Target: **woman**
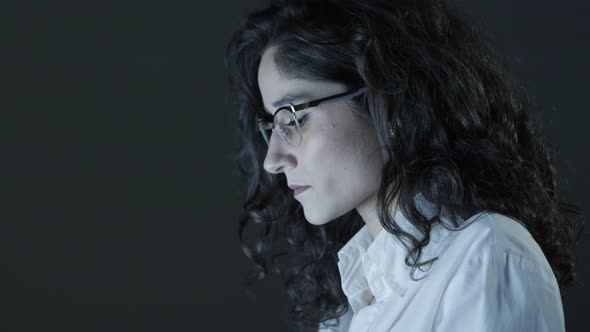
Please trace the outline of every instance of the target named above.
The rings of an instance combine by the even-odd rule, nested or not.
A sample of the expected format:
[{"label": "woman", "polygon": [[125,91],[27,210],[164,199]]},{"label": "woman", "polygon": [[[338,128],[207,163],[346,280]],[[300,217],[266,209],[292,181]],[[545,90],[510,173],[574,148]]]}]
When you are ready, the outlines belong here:
[{"label": "woman", "polygon": [[[584,228],[579,207],[563,201],[556,191],[555,170],[547,150],[529,118],[526,102],[492,57],[492,52],[449,4],[442,1],[325,1],[274,1],[268,8],[252,13],[228,45],[226,63],[239,101],[241,141],[237,159],[241,173],[248,179],[248,193],[238,231],[246,254],[257,264],[256,280],[276,272],[283,278],[297,329],[311,328],[326,331],[565,331],[561,291],[576,284],[573,245]],[[246,242],[245,229],[260,230],[253,243]]]}]

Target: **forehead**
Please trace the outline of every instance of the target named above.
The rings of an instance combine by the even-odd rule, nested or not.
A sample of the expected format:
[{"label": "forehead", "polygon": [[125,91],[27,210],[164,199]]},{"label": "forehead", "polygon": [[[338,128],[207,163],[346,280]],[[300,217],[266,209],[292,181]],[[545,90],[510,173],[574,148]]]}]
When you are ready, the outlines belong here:
[{"label": "forehead", "polygon": [[276,65],[274,59],[274,55],[276,51],[276,47],[270,47],[263,53],[258,70],[258,82],[262,99],[267,113],[272,114],[278,107],[283,106],[288,103],[295,103],[305,102],[341,92],[345,90],[345,86],[339,83],[327,81],[312,81],[296,78],[290,78],[283,74]]}]

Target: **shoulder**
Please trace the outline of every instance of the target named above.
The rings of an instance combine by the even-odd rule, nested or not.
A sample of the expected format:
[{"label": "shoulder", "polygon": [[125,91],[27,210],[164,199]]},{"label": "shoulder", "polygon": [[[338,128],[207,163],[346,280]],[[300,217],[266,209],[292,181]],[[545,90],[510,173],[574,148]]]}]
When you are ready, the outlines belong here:
[{"label": "shoulder", "polygon": [[[504,215],[487,211],[477,217],[477,221],[455,234],[456,238],[445,253],[443,268],[439,270],[438,280],[443,280],[446,293],[443,307],[465,308],[463,304],[471,309],[484,308],[477,317],[506,317],[507,319],[489,323],[499,328],[490,328],[485,330],[512,330],[563,331],[563,313],[559,286],[551,267],[539,246],[528,231],[517,219]],[[452,328],[443,330],[458,330]]]},{"label": "shoulder", "polygon": [[[464,331],[468,326],[469,330],[484,331],[564,331],[564,319],[559,286],[551,268],[538,246],[526,229],[514,219],[500,214],[487,212],[479,216],[477,221],[457,233],[452,245],[441,257],[441,261],[430,290],[436,294],[440,294],[440,302],[437,308],[437,331]],[[465,319],[452,319],[461,314]]]},{"label": "shoulder", "polygon": [[490,211],[484,211],[464,229],[457,232],[457,234],[452,244],[474,253],[479,252],[488,252],[497,256],[501,256],[507,254],[518,256],[539,263],[546,260],[541,248],[526,228],[522,222],[513,217]]},{"label": "shoulder", "polygon": [[444,249],[439,252],[440,263],[449,267],[453,266],[457,272],[468,269],[481,269],[482,265],[493,266],[500,271],[508,273],[518,273],[522,276],[534,274],[550,280],[555,278],[552,269],[541,248],[523,224],[518,220],[512,217],[489,211],[485,211],[465,221],[466,227],[456,231],[450,231],[447,243]]}]

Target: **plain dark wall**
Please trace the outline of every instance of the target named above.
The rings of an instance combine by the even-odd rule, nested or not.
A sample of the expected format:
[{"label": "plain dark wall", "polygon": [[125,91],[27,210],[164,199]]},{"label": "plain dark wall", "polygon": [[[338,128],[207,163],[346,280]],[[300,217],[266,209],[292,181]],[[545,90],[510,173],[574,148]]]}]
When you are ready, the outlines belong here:
[{"label": "plain dark wall", "polygon": [[[175,3],[163,0],[146,2],[112,1],[98,5],[83,2],[30,7],[4,8],[0,11],[0,129],[0,141],[3,201],[0,228],[0,282],[0,331],[287,331],[288,325],[286,298],[276,278],[255,286],[256,297],[249,297],[240,289],[240,278],[252,266],[241,251],[236,234],[237,219],[245,194],[245,181],[235,177],[231,154],[237,140],[237,106],[231,98],[222,56],[232,33],[249,10],[261,7],[261,1],[219,1]],[[588,217],[588,120],[589,30],[587,17],[590,7],[586,1],[498,1],[458,2],[470,19],[479,25],[509,60],[514,75],[527,87],[535,106],[532,111],[548,144],[556,150],[560,189],[566,198],[581,206]],[[590,305],[588,284],[564,296],[567,331],[587,331],[583,320]],[[589,280],[588,236],[578,249],[578,276],[584,284]]]}]

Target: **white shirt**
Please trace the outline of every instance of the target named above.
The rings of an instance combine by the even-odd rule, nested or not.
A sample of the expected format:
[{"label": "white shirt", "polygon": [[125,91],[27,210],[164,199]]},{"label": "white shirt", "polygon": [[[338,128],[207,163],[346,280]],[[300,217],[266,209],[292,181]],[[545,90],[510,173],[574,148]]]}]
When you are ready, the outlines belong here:
[{"label": "white shirt", "polygon": [[[349,311],[340,318],[341,323],[338,328],[328,328],[321,324],[318,331],[361,332],[369,331],[380,332],[519,332],[523,331],[548,332],[565,331],[564,315],[558,283],[541,249],[524,226],[517,221],[506,216],[488,211],[482,211],[464,222],[470,226],[460,231],[448,231],[438,223],[432,226],[430,242],[423,250],[420,262],[439,256],[430,268],[426,265],[415,270],[415,278],[427,277],[419,281],[412,281],[409,274],[411,269],[404,262],[407,251],[393,235],[382,229],[373,241],[366,225],[358,231],[338,253],[342,288],[348,299]],[[401,228],[413,234],[419,239],[423,238],[399,210],[394,217]]]}]

